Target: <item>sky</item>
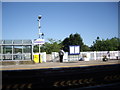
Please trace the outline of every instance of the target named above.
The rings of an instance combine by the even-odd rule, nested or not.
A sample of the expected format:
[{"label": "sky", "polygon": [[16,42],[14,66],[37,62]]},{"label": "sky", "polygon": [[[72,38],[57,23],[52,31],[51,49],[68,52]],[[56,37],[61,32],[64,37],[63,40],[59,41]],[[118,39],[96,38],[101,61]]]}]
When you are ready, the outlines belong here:
[{"label": "sky", "polygon": [[58,40],[63,40],[71,34],[79,33],[83,39],[83,42],[90,47],[99,35],[100,39],[105,39],[109,38],[118,37],[118,2],[3,2],[2,5],[2,39],[29,39],[33,40],[38,38],[38,23],[37,18],[38,20],[38,15],[42,15],[41,22],[41,29],[40,29],[45,35],[44,37],[47,42],[49,38],[52,38]]}]

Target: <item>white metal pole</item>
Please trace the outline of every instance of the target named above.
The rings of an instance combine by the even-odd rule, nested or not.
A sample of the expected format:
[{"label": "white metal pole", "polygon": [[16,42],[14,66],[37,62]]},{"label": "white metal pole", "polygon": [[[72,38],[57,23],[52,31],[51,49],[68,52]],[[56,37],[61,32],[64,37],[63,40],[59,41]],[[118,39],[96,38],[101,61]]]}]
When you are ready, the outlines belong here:
[{"label": "white metal pole", "polygon": [[38,19],[38,29],[39,39],[40,37],[40,19]]},{"label": "white metal pole", "polygon": [[[39,39],[40,37],[40,19],[38,19],[38,29]],[[39,55],[40,53],[40,43],[39,45]]]},{"label": "white metal pole", "polygon": [[40,43],[39,45],[39,55],[40,53]]},{"label": "white metal pole", "polygon": [[[40,40],[40,34],[41,36],[40,30],[41,26],[40,28],[40,22],[41,16],[38,16],[38,32],[39,38]],[[40,61],[40,43],[39,45],[39,63]]]},{"label": "white metal pole", "polygon": [[3,45],[1,45],[1,60],[3,60]]}]

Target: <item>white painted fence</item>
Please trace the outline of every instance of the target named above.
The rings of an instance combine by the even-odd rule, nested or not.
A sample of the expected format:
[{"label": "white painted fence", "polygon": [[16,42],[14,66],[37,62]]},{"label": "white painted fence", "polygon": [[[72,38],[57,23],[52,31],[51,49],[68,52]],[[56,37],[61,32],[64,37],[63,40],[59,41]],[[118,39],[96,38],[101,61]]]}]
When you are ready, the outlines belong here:
[{"label": "white painted fence", "polygon": [[[81,57],[84,55],[88,56],[86,57],[90,59],[88,60],[102,60],[103,56],[105,56],[110,59],[118,59],[116,58],[120,59],[119,56],[120,58],[120,51],[109,51],[109,54],[108,51],[96,51],[92,52],[81,52],[80,56],[81,54]],[[110,58],[109,56],[110,54]]]},{"label": "white painted fence", "polygon": [[[120,59],[120,51],[109,51],[109,54],[108,51],[95,51],[93,52],[80,52],[80,55],[68,55],[68,52],[65,52],[63,59],[63,62],[72,61],[77,61],[81,59],[82,58],[84,57],[82,56],[86,56],[86,61],[95,60],[102,60],[103,56],[105,56],[110,59]],[[52,60],[56,61],[57,60],[58,61],[59,60],[59,56],[58,52],[52,52]],[[110,58],[109,56],[110,54]]]},{"label": "white painted fence", "polygon": [[41,54],[42,62],[46,62],[46,52],[42,52]]},{"label": "white painted fence", "polygon": [[[42,52],[40,53],[42,62],[46,62],[46,52]],[[39,53],[33,53],[33,55],[39,55]]]},{"label": "white painted fence", "polygon": [[[54,62],[59,61],[59,53],[57,52],[52,52],[52,61]],[[68,52],[64,52],[63,61],[64,62],[68,62]]]}]

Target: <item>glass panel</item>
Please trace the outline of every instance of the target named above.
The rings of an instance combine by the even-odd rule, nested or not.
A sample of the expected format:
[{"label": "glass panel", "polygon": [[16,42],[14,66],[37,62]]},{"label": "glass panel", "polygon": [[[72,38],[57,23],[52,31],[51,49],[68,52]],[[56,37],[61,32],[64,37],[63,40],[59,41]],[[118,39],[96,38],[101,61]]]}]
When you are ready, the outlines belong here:
[{"label": "glass panel", "polygon": [[22,46],[14,46],[13,54],[14,52],[13,59],[16,60],[22,60]]},{"label": "glass panel", "polygon": [[3,46],[3,53],[6,54],[11,54],[12,52],[12,46]]},{"label": "glass panel", "polygon": [[32,44],[32,41],[30,40],[23,40],[23,44]]},{"label": "glass panel", "polygon": [[0,55],[0,60],[2,60],[2,55]]},{"label": "glass panel", "polygon": [[22,52],[22,46],[14,46],[14,51],[12,51],[16,54],[21,54]]},{"label": "glass panel", "polygon": [[26,53],[23,55],[23,59],[26,60],[31,60],[31,53]]},{"label": "glass panel", "polygon": [[14,40],[13,43],[16,44],[22,44],[22,40]]},{"label": "glass panel", "polygon": [[3,56],[3,60],[12,60],[12,55],[10,54],[4,54]]},{"label": "glass panel", "polygon": [[23,46],[23,53],[31,53],[31,46]]},{"label": "glass panel", "polygon": [[12,40],[4,40],[4,44],[12,44]]},{"label": "glass panel", "polygon": [[13,54],[13,59],[16,60],[22,60],[22,54],[15,54],[14,56]]},{"label": "glass panel", "polygon": [[2,51],[1,50],[2,46],[0,46],[0,60],[2,60]]},{"label": "glass panel", "polygon": [[2,53],[1,50],[2,45],[1,47],[0,45],[0,55]]},{"label": "glass panel", "polygon": [[0,40],[0,44],[2,44],[2,42],[4,41]]},{"label": "glass panel", "polygon": [[23,54],[24,52],[23,59],[26,60],[31,60],[31,46],[29,46],[25,45],[27,46],[23,46]]}]

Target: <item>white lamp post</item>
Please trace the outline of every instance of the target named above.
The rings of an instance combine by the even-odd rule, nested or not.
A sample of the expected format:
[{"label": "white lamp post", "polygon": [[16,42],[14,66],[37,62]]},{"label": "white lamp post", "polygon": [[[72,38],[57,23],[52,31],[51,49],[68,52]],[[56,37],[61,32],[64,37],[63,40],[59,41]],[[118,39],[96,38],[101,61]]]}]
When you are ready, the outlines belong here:
[{"label": "white lamp post", "polygon": [[[40,32],[41,24],[40,26],[40,21],[42,16],[40,14],[38,17],[38,21],[37,19],[38,23],[38,35],[39,35],[38,39],[35,39],[34,41],[34,45],[39,45],[39,63],[43,61],[40,60],[40,47],[43,43],[44,45],[44,38],[43,40],[44,34]],[[35,62],[38,63],[38,59],[34,59]],[[38,55],[38,54],[37,53],[37,55]]]},{"label": "white lamp post", "polygon": [[38,31],[39,39],[42,33],[40,33],[40,28],[41,28],[40,24],[40,20],[42,16],[40,14],[38,17]]},{"label": "white lamp post", "polygon": [[[40,30],[41,26],[40,25],[40,20],[42,16],[40,14],[38,17],[38,30],[39,40],[41,35]],[[40,54],[40,43],[39,45],[39,56]]]}]

